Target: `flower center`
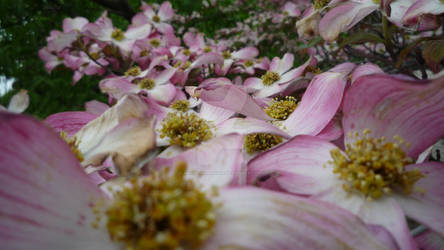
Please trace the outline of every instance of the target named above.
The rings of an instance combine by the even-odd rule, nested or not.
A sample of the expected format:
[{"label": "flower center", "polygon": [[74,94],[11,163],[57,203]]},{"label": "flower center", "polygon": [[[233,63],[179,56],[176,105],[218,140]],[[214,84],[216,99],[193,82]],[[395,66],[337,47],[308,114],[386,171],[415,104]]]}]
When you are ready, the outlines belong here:
[{"label": "flower center", "polygon": [[314,0],[313,6],[315,10],[317,10],[321,9],[328,4],[330,0]]},{"label": "flower center", "polygon": [[184,55],[189,56],[190,56],[191,52],[189,49],[184,49],[183,52]]},{"label": "flower center", "polygon": [[282,120],[286,120],[291,113],[295,110],[297,106],[297,99],[291,96],[287,96],[281,99],[277,98],[273,99],[269,105],[269,106],[264,109],[265,112],[271,117],[275,119]]},{"label": "flower center", "polygon": [[79,161],[81,162],[84,160],[84,156],[83,155],[79,149],[79,144],[80,142],[75,136],[69,139],[65,131],[61,131],[60,134],[61,138],[66,142],[71,149],[74,154]]},{"label": "flower center", "polygon": [[171,113],[168,113],[166,117],[162,121],[162,126],[160,138],[169,137],[171,145],[177,145],[188,148],[193,147],[198,144],[202,142],[210,139],[213,135],[210,124],[208,123],[193,112],[188,113],[180,112],[175,112]]},{"label": "flower center", "polygon": [[149,55],[149,51],[147,50],[143,50],[140,54],[141,57],[144,57]]},{"label": "flower center", "polygon": [[204,52],[207,53],[212,51],[212,48],[207,46],[207,47],[204,48]]},{"label": "flower center", "polygon": [[125,37],[124,32],[120,29],[117,28],[112,31],[111,38],[112,38],[118,41],[122,41]]},{"label": "flower center", "polygon": [[158,15],[154,15],[156,16],[153,16],[152,20],[157,23],[160,22],[160,17]]},{"label": "flower center", "polygon": [[190,103],[189,102],[188,100],[175,100],[170,106],[170,108],[174,109],[178,111],[186,112],[189,108]]},{"label": "flower center", "polygon": [[244,64],[246,67],[250,67],[254,65],[253,61],[249,60],[248,60],[244,62]]},{"label": "flower center", "polygon": [[229,50],[225,50],[227,51],[223,51],[222,54],[223,58],[226,59],[230,59],[231,58],[231,54]]},{"label": "flower center", "polygon": [[138,76],[141,72],[141,71],[140,67],[136,66],[133,66],[124,73],[125,76]]},{"label": "flower center", "polygon": [[151,39],[149,43],[155,48],[159,47],[161,43],[159,39],[153,38],[155,39]]},{"label": "flower center", "polygon": [[[357,138],[352,145],[347,144],[345,154],[341,153],[339,149],[335,149],[330,152],[333,160],[328,162],[333,165],[333,173],[337,174],[339,178],[345,180],[343,187],[345,191],[350,192],[357,191],[361,193],[369,199],[375,199],[379,198],[384,194],[390,194],[393,189],[400,189],[407,194],[411,193],[414,185],[423,176],[417,168],[411,171],[405,170],[405,166],[413,163],[412,159],[408,157],[401,147],[405,142],[398,136],[394,137],[395,142],[386,142],[384,137],[375,139],[369,136],[370,132],[367,128],[360,139]],[[359,137],[358,132],[354,136]]]},{"label": "flower center", "polygon": [[282,137],[275,135],[267,133],[252,133],[254,134],[249,134],[244,137],[244,149],[250,154],[258,152],[264,151],[282,142],[283,141]]},{"label": "flower center", "polygon": [[143,89],[147,89],[149,90],[154,88],[155,86],[155,81],[153,79],[147,78],[143,78],[145,79],[141,79],[138,84],[139,84],[139,87]]},{"label": "flower center", "polygon": [[283,11],[282,14],[284,16],[289,16],[289,12],[287,11]]},{"label": "flower center", "polygon": [[269,86],[276,82],[280,80],[280,75],[278,73],[270,71],[268,71],[261,77],[263,85],[268,86]]},{"label": "flower center", "polygon": [[180,162],[172,172],[168,167],[157,171],[146,177],[131,179],[130,183],[114,194],[114,202],[106,209],[107,221],[106,225],[111,239],[116,242],[124,243],[127,249],[197,249],[203,241],[213,234],[213,230],[216,220],[214,212],[216,205],[212,203],[207,194],[201,190],[193,181],[184,179],[187,167],[185,162]]}]

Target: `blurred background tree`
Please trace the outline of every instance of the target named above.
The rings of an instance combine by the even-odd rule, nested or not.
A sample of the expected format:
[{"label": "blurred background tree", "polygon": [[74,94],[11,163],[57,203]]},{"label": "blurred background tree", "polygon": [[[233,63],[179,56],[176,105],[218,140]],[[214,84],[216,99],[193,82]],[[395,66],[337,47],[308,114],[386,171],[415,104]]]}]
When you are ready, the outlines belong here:
[{"label": "blurred background tree", "polygon": [[[10,79],[14,79],[13,90],[0,97],[0,104],[7,104],[12,95],[21,89],[27,89],[30,96],[30,107],[24,112],[42,118],[53,113],[72,110],[82,110],[85,102],[94,99],[106,102],[106,96],[100,92],[98,87],[99,77],[84,76],[76,85],[72,87],[72,71],[61,66],[49,73],[44,69],[44,64],[37,55],[39,49],[46,45],[46,38],[53,29],[61,30],[63,19],[67,17],[83,16],[93,23],[105,10],[108,10],[114,26],[125,29],[133,15],[140,10],[140,0],[26,0],[1,0],[0,5],[0,75]],[[237,21],[246,18],[247,13],[241,11],[228,15],[220,12],[218,8],[206,8],[201,1],[193,0],[171,0],[173,7],[180,14],[189,15],[194,11],[201,14],[184,28],[195,27],[211,37],[218,28],[234,26]],[[216,3],[225,6],[230,4],[232,0],[223,0]],[[160,4],[163,0],[145,1],[151,3],[156,2]]]}]

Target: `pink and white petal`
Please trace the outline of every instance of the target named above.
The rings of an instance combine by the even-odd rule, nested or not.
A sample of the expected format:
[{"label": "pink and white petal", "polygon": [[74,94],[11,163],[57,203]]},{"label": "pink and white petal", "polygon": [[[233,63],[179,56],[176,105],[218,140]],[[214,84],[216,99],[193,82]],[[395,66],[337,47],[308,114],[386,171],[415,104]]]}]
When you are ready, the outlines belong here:
[{"label": "pink and white petal", "polygon": [[280,187],[288,192],[303,195],[316,195],[326,191],[337,185],[340,181],[333,173],[332,167],[326,164],[331,158],[329,152],[337,147],[325,140],[310,136],[296,136],[287,142],[260,154],[253,159],[248,164],[247,184],[258,184],[267,178],[275,178]]},{"label": "pink and white petal", "polygon": [[184,161],[188,164],[187,173],[188,171],[187,177],[193,179],[205,189],[208,190],[213,186],[220,187],[231,185],[231,184],[236,185],[240,182],[241,172],[244,166],[244,161],[242,155],[242,147],[243,141],[241,135],[233,134],[232,134],[214,138],[195,147],[177,155],[171,158],[157,158],[155,165],[157,167],[174,166],[180,161]]},{"label": "pink and white petal", "polygon": [[108,94],[114,98],[119,100],[127,94],[135,93],[139,93],[140,89],[137,85],[133,84],[126,79],[119,77],[118,78],[114,78],[106,79],[102,80],[99,84],[101,91]]},{"label": "pink and white petal", "polygon": [[260,78],[254,77],[250,77],[245,80],[244,85],[245,87],[250,93],[256,91],[256,90],[260,90],[263,86],[262,81]]},{"label": "pink and white petal", "polygon": [[53,114],[47,117],[44,122],[50,127],[54,129],[58,133],[64,131],[68,137],[72,137],[76,133],[83,127],[88,123],[98,117],[98,115],[87,112],[77,111],[67,111],[69,112],[64,112]]},{"label": "pink and white petal", "polygon": [[356,68],[356,64],[354,63],[348,62],[344,62],[346,63],[342,63],[338,65],[337,65],[329,70],[327,71],[333,72],[340,73],[344,75],[348,75],[349,74]]},{"label": "pink and white petal", "polygon": [[373,234],[364,223],[348,212],[335,206],[317,201],[252,187],[242,187],[240,188],[227,188],[220,191],[220,200],[221,206],[216,212],[217,221],[214,235],[203,245],[202,249],[247,249],[252,250],[283,249],[389,249],[386,245]]},{"label": "pink and white petal", "polygon": [[245,134],[258,133],[268,133],[278,135],[284,138],[290,138],[290,136],[286,133],[273,125],[272,124],[262,120],[253,119],[237,118],[231,118],[220,124],[216,128],[216,135],[221,135],[233,133]]},{"label": "pink and white petal", "polygon": [[20,250],[35,249],[39,250],[54,249],[118,249],[116,245],[112,244],[105,228],[94,229],[91,224],[96,218],[91,207],[98,202],[107,199],[97,186],[90,181],[67,144],[52,131],[38,121],[28,117],[6,113],[0,113],[0,136],[2,140],[0,147],[0,203],[0,243],[3,249],[15,249]]},{"label": "pink and white petal", "polygon": [[402,20],[405,14],[409,8],[416,0],[398,0],[396,1],[391,1],[390,6],[391,12],[390,10],[390,15],[388,18],[390,21],[399,27],[403,28],[403,22]]},{"label": "pink and white petal", "polygon": [[382,74],[384,73],[382,69],[378,66],[374,64],[370,63],[366,63],[355,68],[352,73],[351,76],[351,81],[352,85],[359,77],[366,75],[377,74]]},{"label": "pink and white petal", "polygon": [[407,166],[407,170],[411,170],[417,167],[425,176],[416,183],[414,190],[410,195],[403,195],[399,194],[394,197],[403,208],[407,216],[408,216],[425,225],[432,230],[444,237],[444,221],[442,208],[444,207],[444,192],[442,188],[444,184],[444,163],[436,162],[430,162],[426,163]]},{"label": "pink and white petal", "polygon": [[176,89],[174,85],[170,83],[162,85],[159,85],[152,89],[147,91],[147,92],[153,99],[162,104],[166,104],[168,105],[174,98],[176,94]]},{"label": "pink and white petal", "polygon": [[437,250],[441,249],[444,245],[444,238],[438,234],[432,231],[428,230],[426,230],[426,231],[414,237],[415,241],[420,249],[427,250]]},{"label": "pink and white petal", "polygon": [[175,68],[171,67],[167,67],[167,68],[153,78],[153,79],[156,83],[157,84],[163,84],[168,83],[171,78],[175,73],[178,70]]},{"label": "pink and white petal", "polygon": [[224,61],[223,57],[217,53],[213,52],[208,52],[210,53],[206,53],[197,58],[190,66],[187,70],[188,71],[194,68],[202,66],[202,65],[213,64],[223,65]]},{"label": "pink and white petal", "polygon": [[85,25],[89,23],[89,22],[86,18],[82,17],[77,17],[73,18],[65,18],[63,21],[63,32],[71,32],[69,31],[75,30],[82,31],[82,29]]},{"label": "pink and white petal", "polygon": [[143,39],[148,37],[148,36],[151,32],[151,25],[149,24],[145,24],[140,26],[130,28],[125,32],[125,36],[127,39],[134,40],[138,40]]},{"label": "pink and white petal", "polygon": [[96,100],[92,100],[85,103],[85,110],[91,114],[100,115],[106,111],[109,107],[108,105],[102,102]]},{"label": "pink and white petal", "polygon": [[244,115],[250,117],[263,120],[269,120],[271,119],[252,97],[241,88],[237,86],[233,85],[226,85],[210,90],[203,90],[201,93],[200,98],[205,102],[212,105],[223,108],[231,110]]},{"label": "pink and white petal", "polygon": [[282,75],[280,80],[274,84],[283,83],[285,83],[293,80],[297,78],[298,77],[302,76],[302,75],[307,67],[308,66],[312,63],[314,58],[310,57],[304,64],[294,69],[287,72]]},{"label": "pink and white petal", "polygon": [[271,65],[269,70],[277,73],[282,76],[283,74],[293,67],[294,57],[294,55],[290,53],[286,53],[280,61],[279,59],[279,63],[276,68],[277,69],[272,69]]},{"label": "pink and white petal", "polygon": [[418,0],[413,4],[412,4],[406,12],[403,18],[403,22],[408,25],[415,25],[418,21],[420,19],[421,15],[428,14],[438,15],[442,13],[444,13],[444,4],[438,0]]},{"label": "pink and white petal", "polygon": [[245,47],[247,48],[243,48],[235,52],[231,53],[232,57],[236,59],[240,59],[247,60],[252,59],[258,56],[259,52],[257,48],[253,47]]},{"label": "pink and white petal", "polygon": [[341,120],[337,119],[333,118],[320,133],[316,135],[316,137],[327,140],[332,141],[339,139],[340,137],[344,135],[342,127]]},{"label": "pink and white petal", "polygon": [[285,127],[289,134],[293,136],[302,134],[311,135],[316,135],[322,131],[333,118],[341,104],[346,81],[341,73],[331,72],[325,72],[314,77],[304,94],[301,101],[295,110],[282,125]]},{"label": "pink and white petal", "polygon": [[213,122],[216,126],[221,123],[225,121],[235,114],[235,112],[231,110],[221,107],[216,106],[203,101],[200,108],[199,115],[199,116],[205,120]]},{"label": "pink and white petal", "polygon": [[174,11],[170,2],[166,1],[168,2],[163,2],[159,9],[158,14],[162,21],[167,21],[173,18],[174,14]]},{"label": "pink and white petal", "polygon": [[106,111],[101,115],[87,124],[75,134],[79,142],[78,146],[80,151],[84,154],[86,154],[102,141],[105,136],[109,132],[122,122],[128,119],[135,118],[141,118],[145,117],[148,110],[148,107],[141,98],[135,95],[127,95],[120,100],[113,106]]},{"label": "pink and white petal", "polygon": [[[405,150],[408,155],[415,158],[422,152],[444,135],[444,127],[440,125],[444,122],[444,102],[442,102],[444,95],[444,78],[439,78],[429,82],[429,84],[418,84],[418,81],[412,81],[400,79],[396,77],[380,74],[382,75],[368,75],[358,78],[348,90],[344,100],[343,110],[344,114],[343,123],[345,133],[356,131],[360,133],[367,128],[371,130],[372,136],[377,137],[385,136],[388,140],[392,140],[393,136],[398,135],[411,145]],[[349,143],[354,139],[347,136],[345,142]]]},{"label": "pink and white petal", "polygon": [[276,83],[269,86],[264,86],[258,91],[254,93],[254,97],[259,98],[272,97],[279,94],[284,91],[289,84],[290,83],[280,84]]},{"label": "pink and white petal", "polygon": [[29,96],[27,92],[27,90],[22,89],[16,94],[12,97],[8,105],[8,110],[11,112],[17,113],[21,113],[25,111],[29,105]]},{"label": "pink and white petal", "polygon": [[83,166],[93,165],[96,166],[102,164],[108,156],[112,156],[113,162],[118,169],[120,174],[126,175],[142,156],[144,156],[155,147],[154,119],[142,118],[131,118],[121,122],[115,127],[101,138],[101,140],[92,148],[84,153],[84,161],[81,162]]},{"label": "pink and white petal", "polygon": [[336,39],[340,33],[349,29],[368,15],[379,8],[379,4],[376,4],[371,1],[365,1],[368,3],[349,3],[343,4],[332,9],[323,17],[319,23],[319,32],[323,39],[327,41],[332,41]]}]

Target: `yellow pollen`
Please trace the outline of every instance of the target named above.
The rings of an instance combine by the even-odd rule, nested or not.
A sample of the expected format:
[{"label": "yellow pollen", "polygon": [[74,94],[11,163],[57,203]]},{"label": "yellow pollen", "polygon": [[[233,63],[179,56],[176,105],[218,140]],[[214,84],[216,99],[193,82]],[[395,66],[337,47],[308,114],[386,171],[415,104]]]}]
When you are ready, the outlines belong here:
[{"label": "yellow pollen", "polygon": [[133,66],[124,73],[125,76],[138,76],[141,72],[141,71],[140,67],[136,66]]},{"label": "yellow pollen", "polygon": [[122,41],[125,37],[124,32],[120,29],[115,29],[112,31],[111,38],[112,38],[118,41]]},{"label": "yellow pollen", "polygon": [[148,89],[149,90],[154,88],[155,86],[155,81],[153,79],[147,78],[143,78],[145,79],[141,79],[138,84],[140,88],[144,89]]},{"label": "yellow pollen", "polygon": [[250,67],[254,65],[253,61],[249,60],[248,60],[244,62],[244,64],[246,67]]},{"label": "yellow pollen", "polygon": [[172,108],[178,111],[180,111],[184,112],[188,110],[190,104],[188,100],[177,100],[172,103],[171,102],[170,108]]},{"label": "yellow pollen", "polygon": [[155,39],[152,39],[148,42],[155,48],[159,47],[161,43],[159,39],[153,38]]},{"label": "yellow pollen", "polygon": [[191,52],[189,49],[184,49],[183,52],[184,55],[189,56],[190,56]]},{"label": "yellow pollen", "polygon": [[212,50],[212,48],[210,47],[205,47],[204,50],[205,53],[211,52]]},{"label": "yellow pollen", "polygon": [[229,50],[225,50],[227,51],[223,51],[222,54],[223,58],[226,59],[230,59],[231,58],[231,54]]},{"label": "yellow pollen", "polygon": [[315,10],[317,10],[321,9],[328,4],[330,0],[314,0],[313,6]]},{"label": "yellow pollen", "polygon": [[278,73],[270,71],[268,71],[261,77],[263,85],[268,86],[269,86],[276,82],[280,80],[280,75]]},{"label": "yellow pollen", "polygon": [[190,67],[191,66],[191,62],[190,61],[186,61],[182,67],[184,69],[186,69]]},{"label": "yellow pollen", "polygon": [[385,194],[389,194],[394,190],[398,190],[402,191],[406,194],[411,194],[415,183],[423,176],[417,168],[407,172],[405,166],[413,163],[412,159],[408,157],[402,148],[404,141],[398,137],[394,137],[394,142],[386,142],[384,137],[375,139],[369,136],[370,132],[367,128],[360,138],[358,132],[351,136],[357,137],[352,145],[348,144],[346,146],[345,155],[338,149],[333,149],[330,153],[333,160],[328,163],[333,165],[333,173],[337,174],[339,178],[345,181],[343,185],[344,190],[348,192],[358,191],[369,199],[377,199]]},{"label": "yellow pollen", "polygon": [[287,11],[283,11],[282,15],[284,16],[288,16],[289,14],[289,12]]},{"label": "yellow pollen", "polygon": [[107,222],[106,224],[111,240],[125,244],[125,249],[141,250],[148,249],[196,249],[210,236],[214,233],[216,218],[214,211],[217,206],[210,199],[211,194],[204,193],[192,180],[185,179],[187,164],[180,161],[172,171],[168,166],[158,171],[153,171],[148,177],[134,177],[122,190],[115,193],[113,204],[108,207],[106,211]]},{"label": "yellow pollen", "polygon": [[100,58],[100,54],[97,52],[93,52],[88,54],[92,57],[90,58],[93,58],[94,60],[98,60]]},{"label": "yellow pollen", "polygon": [[66,142],[71,149],[74,154],[79,161],[80,162],[82,162],[84,159],[83,155],[79,149],[79,144],[80,142],[75,136],[71,138],[68,137],[65,131],[61,131],[60,134],[61,138]]},{"label": "yellow pollen", "polygon": [[279,144],[283,141],[282,137],[276,135],[265,133],[252,133],[254,134],[249,134],[244,137],[244,149],[250,154],[258,152],[264,151],[274,146]]},{"label": "yellow pollen", "polygon": [[295,110],[297,106],[297,99],[291,96],[287,96],[283,98],[274,98],[269,105],[269,106],[264,109],[265,112],[271,117],[275,119],[282,120],[286,120],[291,113]]},{"label": "yellow pollen", "polygon": [[213,137],[210,124],[208,123],[193,112],[188,113],[180,112],[174,112],[166,114],[168,115],[163,119],[161,123],[162,127],[160,136],[161,138],[168,137],[171,145],[178,145],[187,148],[193,147],[202,142],[208,140]]},{"label": "yellow pollen", "polygon": [[156,16],[153,16],[152,20],[157,23],[158,22],[160,22],[160,17],[158,15],[154,15]]},{"label": "yellow pollen", "polygon": [[147,50],[143,50],[140,54],[141,57],[144,57],[149,55],[149,51]]}]

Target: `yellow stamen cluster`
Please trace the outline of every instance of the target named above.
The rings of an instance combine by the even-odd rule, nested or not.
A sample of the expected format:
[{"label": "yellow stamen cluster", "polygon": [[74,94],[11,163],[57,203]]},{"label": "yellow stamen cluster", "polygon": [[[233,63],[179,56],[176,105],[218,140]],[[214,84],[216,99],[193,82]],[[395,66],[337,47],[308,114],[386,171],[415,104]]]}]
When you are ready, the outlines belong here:
[{"label": "yellow stamen cluster", "polygon": [[287,11],[283,11],[282,14],[284,16],[289,16],[289,12]]},{"label": "yellow stamen cluster", "polygon": [[141,71],[140,67],[136,66],[133,66],[124,73],[125,76],[138,76],[141,72]]},{"label": "yellow stamen cluster", "polygon": [[160,46],[161,42],[159,39],[153,38],[155,39],[151,39],[149,42],[151,45],[152,46],[155,48],[158,48]]},{"label": "yellow stamen cluster", "polygon": [[81,162],[84,160],[84,156],[83,155],[79,149],[79,144],[80,142],[75,136],[71,138],[68,137],[65,131],[61,131],[60,134],[61,138],[67,143],[78,160]]},{"label": "yellow stamen cluster", "polygon": [[393,137],[395,142],[387,142],[384,137],[375,139],[369,136],[370,132],[367,128],[361,138],[357,132],[354,136],[357,137],[352,145],[347,144],[344,155],[339,149],[335,149],[330,152],[333,160],[329,162],[333,167],[333,172],[346,182],[343,185],[344,190],[348,192],[358,191],[369,199],[378,199],[384,194],[390,194],[393,189],[399,189],[407,194],[411,193],[414,185],[423,176],[419,170],[406,171],[404,166],[414,163],[412,159],[408,157],[402,148],[404,141],[398,136]]},{"label": "yellow stamen cluster", "polygon": [[331,1],[329,0],[314,0],[313,6],[315,10],[317,10],[321,9],[325,6]]},{"label": "yellow stamen cluster", "polygon": [[280,79],[280,75],[278,73],[270,71],[268,71],[261,77],[263,85],[269,86],[270,85],[271,85],[277,81],[281,80]]},{"label": "yellow stamen cluster", "polygon": [[254,62],[250,60],[246,60],[244,63],[244,64],[246,67],[250,67],[254,65]]},{"label": "yellow stamen cluster", "polygon": [[212,48],[207,46],[207,47],[204,48],[204,52],[207,53],[212,51]]},{"label": "yellow stamen cluster", "polygon": [[183,52],[184,55],[189,56],[191,55],[191,51],[188,49],[184,49]]},{"label": "yellow stamen cluster", "polygon": [[120,29],[115,29],[112,31],[111,38],[112,38],[118,41],[122,41],[125,37],[124,32]]},{"label": "yellow stamen cluster", "polygon": [[188,148],[193,147],[202,142],[208,140],[213,137],[210,124],[199,116],[192,112],[187,113],[183,112],[174,112],[172,113],[168,113],[161,123],[162,127],[160,136],[161,138],[168,137],[171,145],[177,145]]},{"label": "yellow stamen cluster", "polygon": [[212,234],[216,219],[214,211],[216,207],[210,200],[208,195],[204,192],[191,180],[185,180],[186,163],[180,162],[170,174],[170,168],[165,168],[159,171],[154,171],[147,177],[131,179],[129,185],[125,186],[122,190],[115,193],[113,204],[108,207],[106,211],[107,221],[106,225],[111,239],[116,242],[122,242],[127,250],[164,249],[196,249]]},{"label": "yellow stamen cluster", "polygon": [[158,21],[159,23],[161,19],[160,18],[158,15],[154,15],[156,16],[153,16],[152,20],[154,20],[152,21],[157,23]]},{"label": "yellow stamen cluster", "polygon": [[276,135],[265,133],[254,133],[252,134],[246,135],[244,138],[244,149],[250,154],[258,152],[264,151],[276,145],[281,143],[283,141],[282,137]]},{"label": "yellow stamen cluster", "polygon": [[263,110],[271,117],[275,119],[284,120],[286,120],[289,116],[295,110],[297,106],[297,99],[291,96],[287,96],[283,98],[276,98],[272,100],[268,107],[267,107]]},{"label": "yellow stamen cluster", "polygon": [[147,50],[143,50],[140,54],[141,58],[142,57],[148,56],[150,52]]},{"label": "yellow stamen cluster", "polygon": [[174,109],[178,111],[182,111],[183,112],[188,111],[189,107],[190,104],[188,100],[177,100],[172,103],[171,102],[170,108]]},{"label": "yellow stamen cluster", "polygon": [[94,59],[94,60],[98,60],[100,58],[100,54],[97,52],[91,52],[93,53],[89,53],[90,57]]},{"label": "yellow stamen cluster", "polygon": [[222,52],[222,57],[225,59],[230,59],[231,57],[231,52],[228,50]]},{"label": "yellow stamen cluster", "polygon": [[149,90],[154,88],[155,86],[155,81],[153,79],[147,78],[143,78],[145,79],[141,79],[138,83],[139,87],[143,89],[147,89]]}]

